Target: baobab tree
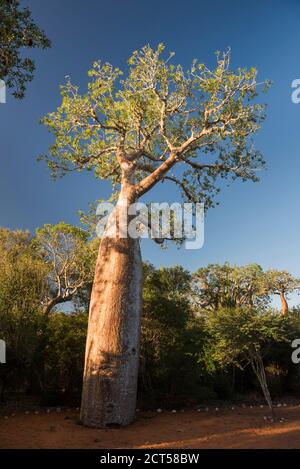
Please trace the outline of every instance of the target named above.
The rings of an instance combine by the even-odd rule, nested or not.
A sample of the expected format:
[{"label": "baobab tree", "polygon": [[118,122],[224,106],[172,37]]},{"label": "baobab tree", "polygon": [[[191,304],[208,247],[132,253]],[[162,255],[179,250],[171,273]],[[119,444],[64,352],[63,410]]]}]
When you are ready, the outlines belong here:
[{"label": "baobab tree", "polygon": [[269,294],[279,295],[281,302],[281,311],[283,315],[287,314],[289,310],[288,304],[288,300],[287,295],[295,291],[299,292],[300,288],[300,279],[293,276],[287,271],[269,270],[265,272],[267,288],[269,290]]},{"label": "baobab tree", "polygon": [[262,308],[268,305],[270,301],[270,293],[267,284],[266,276],[261,266],[257,264],[251,264],[243,266],[237,266],[226,263],[222,265],[218,264],[210,264],[197,270],[193,275],[193,300],[198,311],[210,311],[216,313],[219,308],[228,308],[251,307]]},{"label": "baobab tree", "polygon": [[[264,118],[264,106],[257,103],[257,71],[253,68],[230,71],[230,52],[218,54],[215,67],[211,69],[195,60],[186,72],[181,65],[172,64],[173,53],[165,57],[163,44],[154,51],[148,44],[139,51],[135,51],[129,60],[125,78],[121,78],[122,71],[107,63],[95,62],[89,73],[91,79],[86,93],[81,95],[78,88],[69,81],[61,88],[62,102],[59,108],[45,117],[43,121],[54,134],[56,139],[45,159],[54,175],[74,170],[93,170],[99,179],[110,179],[117,202],[100,244],[90,304],[81,413],[81,419],[84,424],[98,427],[129,424],[133,419],[135,412],[139,356],[142,285],[142,267],[139,238],[119,236],[123,229],[123,211],[158,184],[166,181],[175,184],[181,191],[184,200],[205,203],[207,209],[213,205],[214,195],[219,191],[217,179],[229,177],[257,181],[257,173],[264,165],[263,157],[253,146],[251,137],[259,128]],[[112,234],[111,222],[119,221],[119,232]]]}]

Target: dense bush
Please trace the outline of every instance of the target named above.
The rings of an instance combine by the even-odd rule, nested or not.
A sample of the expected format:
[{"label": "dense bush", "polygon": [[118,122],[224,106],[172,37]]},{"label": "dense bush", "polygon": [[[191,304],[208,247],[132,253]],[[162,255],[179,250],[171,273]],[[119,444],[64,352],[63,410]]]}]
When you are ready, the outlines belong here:
[{"label": "dense bush", "polygon": [[[139,406],[143,407],[192,405],[206,400],[246,398],[248,394],[262,396],[261,384],[253,366],[259,364],[261,373],[265,373],[267,386],[273,398],[288,394],[300,395],[300,368],[291,361],[291,341],[300,337],[300,315],[297,308],[284,315],[269,308],[266,290],[262,283],[263,270],[257,266],[236,269],[227,264],[223,267],[213,266],[200,270],[193,276],[181,266],[156,269],[151,264],[144,264],[144,279],[142,333],[139,384]],[[7,342],[7,364],[0,364],[0,399],[9,398],[14,392],[35,394],[43,404],[54,405],[79,402],[81,393],[90,285],[90,273],[86,282],[73,298],[73,313],[62,310],[59,304],[45,315],[44,302],[55,290],[51,260],[40,255],[36,242],[25,232],[0,229],[0,337]],[[252,277],[256,283],[255,301],[250,301],[248,293]],[[210,288],[209,297],[213,304],[226,305],[217,309],[204,298]],[[241,307],[237,306],[236,298],[240,298]],[[263,297],[260,301],[260,290]]]}]

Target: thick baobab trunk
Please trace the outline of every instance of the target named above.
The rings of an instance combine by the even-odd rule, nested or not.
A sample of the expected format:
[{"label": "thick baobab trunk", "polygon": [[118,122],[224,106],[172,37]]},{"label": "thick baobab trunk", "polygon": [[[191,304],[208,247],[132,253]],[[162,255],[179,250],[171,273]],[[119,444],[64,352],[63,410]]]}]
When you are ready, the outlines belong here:
[{"label": "thick baobab trunk", "polygon": [[129,424],[134,418],[136,402],[139,356],[141,309],[142,303],[142,265],[140,251],[139,240],[131,238],[109,237],[106,231],[100,245],[91,298],[87,341],[81,412],[81,420],[84,425],[96,427],[110,427]]},{"label": "thick baobab trunk", "polygon": [[281,305],[281,310],[283,315],[288,314],[288,304],[285,297],[285,293],[283,292],[280,293]]}]

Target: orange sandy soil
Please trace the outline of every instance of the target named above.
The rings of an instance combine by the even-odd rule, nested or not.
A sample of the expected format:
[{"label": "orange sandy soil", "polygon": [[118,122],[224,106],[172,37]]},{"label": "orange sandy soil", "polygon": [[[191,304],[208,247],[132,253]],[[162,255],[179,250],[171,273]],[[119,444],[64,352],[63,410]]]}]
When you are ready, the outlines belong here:
[{"label": "orange sandy soil", "polygon": [[[277,420],[273,423],[263,418],[269,415],[267,408],[263,408],[241,408],[205,411],[187,410],[183,412],[172,413],[166,411],[161,413],[149,412],[138,412],[136,421],[126,428],[102,430],[89,428],[78,425],[78,413],[74,410],[63,410],[59,412],[52,410],[48,414],[44,409],[40,409],[38,414],[19,412],[14,415],[0,416],[0,448],[123,448],[166,448],[191,448],[195,449],[208,448],[300,448],[300,406],[283,407],[276,409]],[[280,417],[286,420],[280,422]]]}]

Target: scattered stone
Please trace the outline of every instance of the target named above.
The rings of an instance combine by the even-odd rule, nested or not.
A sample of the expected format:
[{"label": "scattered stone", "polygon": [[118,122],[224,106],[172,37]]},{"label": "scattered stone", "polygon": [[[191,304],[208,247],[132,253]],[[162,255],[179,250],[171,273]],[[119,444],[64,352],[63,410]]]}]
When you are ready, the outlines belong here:
[{"label": "scattered stone", "polygon": [[266,416],[263,417],[264,420],[268,420],[268,417]]},{"label": "scattered stone", "polygon": [[25,411],[25,414],[28,415],[30,414],[30,411]]},{"label": "scattered stone", "polygon": [[281,407],[281,406],[280,402],[278,405],[277,403],[277,407]]},{"label": "scattered stone", "polygon": [[282,405],[285,407],[287,407],[287,404],[285,403]]},{"label": "scattered stone", "polygon": [[56,412],[60,413],[61,412],[61,408],[59,407],[57,407],[56,410]]},{"label": "scattered stone", "polygon": [[76,409],[76,411],[79,411],[80,410],[78,406]]},{"label": "scattered stone", "polygon": [[196,410],[199,412],[201,412],[201,409],[199,408]]},{"label": "scattered stone", "polygon": [[215,411],[219,411],[219,408],[217,407],[216,406]]},{"label": "scattered stone", "polygon": [[46,413],[50,413],[50,409],[48,409],[47,408]]},{"label": "scattered stone", "polygon": [[209,408],[207,406],[205,410],[206,410],[207,413],[209,410]]},{"label": "scattered stone", "polygon": [[232,407],[231,410],[235,410],[235,407]]},{"label": "scattered stone", "polygon": [[260,404],[260,408],[263,408],[265,406],[261,405]]},{"label": "scattered stone", "polygon": [[172,411],[172,413],[176,413],[177,412],[174,408]]},{"label": "scattered stone", "polygon": [[34,414],[37,415],[39,414],[39,411],[34,411]]},{"label": "scattered stone", "polygon": [[157,411],[158,413],[162,413],[162,409],[160,408],[158,408]]}]

